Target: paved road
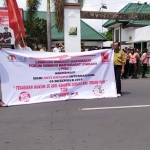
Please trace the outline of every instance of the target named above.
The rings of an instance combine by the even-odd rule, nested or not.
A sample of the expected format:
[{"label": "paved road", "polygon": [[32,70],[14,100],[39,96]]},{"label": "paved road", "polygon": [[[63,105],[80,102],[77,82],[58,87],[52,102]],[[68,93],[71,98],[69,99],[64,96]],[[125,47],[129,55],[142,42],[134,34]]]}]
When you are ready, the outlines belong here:
[{"label": "paved road", "polygon": [[[123,97],[118,98],[106,99],[82,100],[67,101],[46,103],[39,104],[35,104],[23,106],[16,106],[5,108],[0,108],[0,150],[149,150],[150,148],[150,97],[150,78],[148,79],[140,79],[138,80],[134,79],[122,80],[123,88]],[[140,108],[118,108],[121,106],[134,106],[136,105],[140,106]],[[96,108],[99,107],[99,110],[81,110],[84,108]],[[140,105],[149,105],[144,107]],[[104,110],[101,108],[105,108]]]}]

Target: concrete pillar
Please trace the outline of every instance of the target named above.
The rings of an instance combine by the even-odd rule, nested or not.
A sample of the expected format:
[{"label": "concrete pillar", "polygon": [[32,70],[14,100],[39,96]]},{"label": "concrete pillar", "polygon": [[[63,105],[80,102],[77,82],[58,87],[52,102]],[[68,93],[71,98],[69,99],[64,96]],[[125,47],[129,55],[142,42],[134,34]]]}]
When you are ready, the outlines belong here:
[{"label": "concrete pillar", "polygon": [[65,52],[80,52],[81,50],[81,28],[80,21],[81,17],[80,19],[81,4],[79,4],[77,0],[69,0],[71,1],[67,0],[70,1],[66,3],[64,7],[64,36]]}]

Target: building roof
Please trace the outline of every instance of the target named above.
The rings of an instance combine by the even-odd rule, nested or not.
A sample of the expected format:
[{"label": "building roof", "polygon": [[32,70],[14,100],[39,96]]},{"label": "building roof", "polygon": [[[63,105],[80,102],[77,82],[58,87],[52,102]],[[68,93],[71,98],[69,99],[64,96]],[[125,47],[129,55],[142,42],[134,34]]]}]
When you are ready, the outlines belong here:
[{"label": "building roof", "polygon": [[[107,40],[106,37],[105,37],[90,26],[83,21],[81,19],[81,40],[84,41],[105,41]],[[55,25],[55,14],[53,11],[51,14],[51,26],[52,40],[64,40],[64,32],[58,32],[58,31]],[[46,21],[46,12],[42,11],[38,11],[37,13],[37,17],[41,18],[39,19],[45,19]],[[26,19],[26,12],[24,12],[24,16]]]},{"label": "building roof", "polygon": [[[133,13],[131,12],[136,13],[149,13],[150,11],[150,5],[145,2],[145,3],[142,4],[138,3],[131,3],[127,4],[124,8],[119,11],[119,12],[128,13],[126,12],[130,13],[128,12]],[[125,20],[117,20],[119,21],[113,20],[108,20],[107,22],[103,24],[103,27],[107,27],[106,28],[117,23],[126,23],[126,26],[142,26],[140,27],[150,25],[150,21],[140,20],[142,21],[136,20],[129,20],[131,21]]]}]

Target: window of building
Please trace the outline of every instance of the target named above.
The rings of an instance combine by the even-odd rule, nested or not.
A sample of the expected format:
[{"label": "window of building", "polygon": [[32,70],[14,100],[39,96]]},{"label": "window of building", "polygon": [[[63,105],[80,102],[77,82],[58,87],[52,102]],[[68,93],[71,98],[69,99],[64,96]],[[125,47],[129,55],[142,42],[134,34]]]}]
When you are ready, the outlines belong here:
[{"label": "window of building", "polygon": [[119,29],[117,30],[115,30],[115,41],[119,41]]}]

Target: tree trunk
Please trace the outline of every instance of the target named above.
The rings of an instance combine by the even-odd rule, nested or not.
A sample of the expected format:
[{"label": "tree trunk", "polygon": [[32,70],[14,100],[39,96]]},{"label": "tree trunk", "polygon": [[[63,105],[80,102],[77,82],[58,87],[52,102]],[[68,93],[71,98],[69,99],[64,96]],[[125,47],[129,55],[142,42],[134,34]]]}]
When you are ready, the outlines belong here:
[{"label": "tree trunk", "polygon": [[51,51],[51,19],[50,6],[50,0],[47,0],[47,41],[48,51]]}]

